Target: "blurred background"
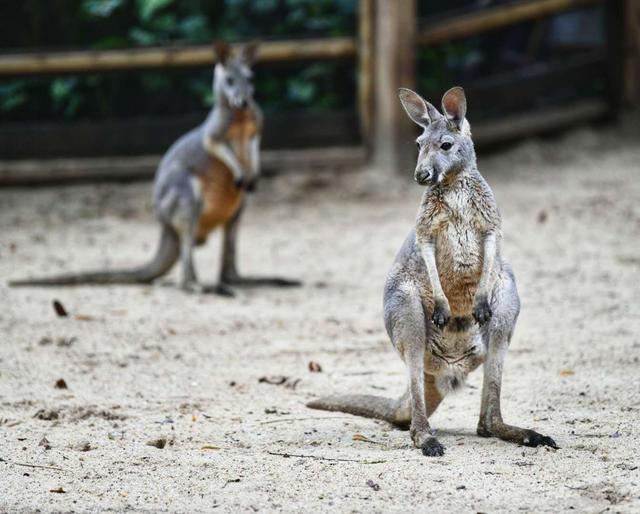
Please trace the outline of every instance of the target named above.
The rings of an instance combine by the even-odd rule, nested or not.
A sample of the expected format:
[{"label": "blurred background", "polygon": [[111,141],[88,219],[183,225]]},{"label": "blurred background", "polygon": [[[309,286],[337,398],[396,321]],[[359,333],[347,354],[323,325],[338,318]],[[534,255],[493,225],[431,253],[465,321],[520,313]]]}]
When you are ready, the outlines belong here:
[{"label": "blurred background", "polygon": [[[265,166],[276,171],[301,158],[311,165],[336,165],[371,161],[390,169],[401,169],[413,159],[411,128],[400,109],[395,92],[399,86],[415,88],[438,106],[442,93],[454,84],[466,87],[476,144],[486,148],[529,136],[616,116],[622,107],[638,101],[639,6],[632,0],[215,0],[27,0],[0,2],[0,158],[3,162],[0,180],[12,183],[30,179],[28,170],[6,160],[158,156],[180,135],[202,121],[213,102],[211,87],[214,38],[240,42],[257,39],[263,43],[256,74],[256,95],[266,114]],[[149,158],[119,161],[118,178],[151,176],[157,160]],[[84,162],[80,170],[50,169],[49,178],[114,176],[99,163]]]}]

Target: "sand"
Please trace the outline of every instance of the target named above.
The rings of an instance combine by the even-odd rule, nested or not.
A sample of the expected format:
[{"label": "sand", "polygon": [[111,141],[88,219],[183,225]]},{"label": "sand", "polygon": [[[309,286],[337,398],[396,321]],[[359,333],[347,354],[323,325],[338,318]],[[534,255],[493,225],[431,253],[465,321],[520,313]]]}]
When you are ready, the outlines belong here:
[{"label": "sand", "polygon": [[[150,184],[110,184],[0,190],[0,504],[0,511],[80,512],[95,511],[237,512],[322,511],[351,512],[640,512],[640,351],[638,303],[640,296],[640,146],[617,130],[582,130],[549,142],[532,141],[480,159],[480,167],[494,190],[503,215],[504,249],[514,267],[524,305],[505,368],[502,408],[507,421],[553,436],[562,449],[527,448],[475,435],[480,398],[481,371],[473,374],[462,391],[446,399],[431,420],[448,452],[441,458],[427,458],[411,446],[409,435],[382,422],[307,409],[304,402],[326,393],[355,392],[395,396],[404,389],[404,368],[391,348],[383,328],[381,298],[385,274],[414,219],[422,189],[407,179],[391,178],[381,172],[295,174],[264,181],[246,213],[240,241],[240,270],[252,274],[279,274],[304,280],[303,288],[240,290],[234,299],[184,293],[176,289],[177,269],[160,285],[10,290],[5,278],[140,263],[153,252],[157,235],[150,202]],[[196,256],[197,269],[205,282],[215,281],[219,264],[219,237],[214,237]],[[57,298],[71,315],[57,318],[51,304]],[[319,363],[321,372],[310,372],[309,362]],[[161,439],[164,449],[147,444]],[[54,385],[63,378],[67,389]]]}]

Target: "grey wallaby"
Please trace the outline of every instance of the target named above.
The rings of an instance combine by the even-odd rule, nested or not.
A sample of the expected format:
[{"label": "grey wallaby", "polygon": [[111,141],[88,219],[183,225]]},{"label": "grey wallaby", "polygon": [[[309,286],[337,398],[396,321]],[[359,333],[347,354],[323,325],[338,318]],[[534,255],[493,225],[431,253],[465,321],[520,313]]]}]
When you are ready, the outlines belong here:
[{"label": "grey wallaby", "polygon": [[428,419],[448,392],[462,384],[468,374],[484,363],[484,381],[477,434],[486,437],[494,437],[529,446],[543,445],[558,448],[553,440],[532,430],[506,424],[502,417],[500,400],[503,364],[520,309],[520,303],[513,272],[501,249],[501,218],[491,189],[478,171],[470,127],[466,117],[466,98],[462,88],[454,87],[442,97],[442,113],[416,93],[408,89],[399,90],[400,100],[409,117],[424,130],[417,140],[419,154],[415,171],[415,180],[426,187],[418,212],[415,229],[410,232],[389,271],[384,290],[384,322],[390,339],[406,365],[408,373],[408,389],[402,397],[394,400],[370,395],[332,396],[310,402],[309,408],[343,412],[385,420],[398,426],[409,427],[412,440],[428,456],[444,455],[444,447],[433,435]]},{"label": "grey wallaby", "polygon": [[[258,46],[254,43],[245,45],[237,55],[233,55],[231,47],[223,41],[214,44],[218,60],[214,70],[213,89],[216,101],[205,122],[178,139],[165,154],[156,173],[153,191],[154,206],[161,226],[160,241],[155,256],[143,267],[125,270],[104,270],[32,279],[10,281],[11,286],[44,286],[86,284],[147,283],[167,273],[180,257],[182,264],[182,289],[195,292],[210,292],[231,296],[233,292],[230,286],[254,285],[297,286],[301,282],[275,277],[240,277],[236,265],[236,245],[238,226],[245,202],[245,192],[253,190],[260,173],[259,156],[263,115],[253,97],[252,66]],[[222,266],[218,284],[206,288],[197,281],[192,255],[194,247],[204,243],[211,231],[220,226],[224,227]]]}]

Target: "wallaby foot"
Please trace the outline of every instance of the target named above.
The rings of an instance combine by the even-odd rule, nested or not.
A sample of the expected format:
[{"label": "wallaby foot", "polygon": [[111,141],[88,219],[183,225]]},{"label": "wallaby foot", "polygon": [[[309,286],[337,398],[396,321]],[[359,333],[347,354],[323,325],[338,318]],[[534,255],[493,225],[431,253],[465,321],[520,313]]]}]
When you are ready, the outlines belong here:
[{"label": "wallaby foot", "polygon": [[234,297],[235,295],[234,291],[225,284],[222,283],[210,285],[206,285],[191,281],[181,283],[181,289],[186,292],[194,294],[213,294],[226,297]]},{"label": "wallaby foot", "polygon": [[412,423],[410,430],[411,438],[416,448],[421,448],[423,455],[432,457],[444,455],[445,447],[439,442],[437,438],[432,435],[432,432],[429,426],[417,426]]},{"label": "wallaby foot", "polygon": [[428,437],[422,445],[421,448],[423,455],[430,457],[434,457],[443,456],[445,452],[445,447],[439,442],[437,438],[433,437]]},{"label": "wallaby foot", "polygon": [[235,275],[237,276],[223,276],[221,281],[227,284],[240,287],[279,287],[283,288],[290,287],[300,287],[303,282],[296,280],[277,277],[242,277]]},{"label": "wallaby foot", "polygon": [[555,449],[559,448],[555,442],[551,437],[545,436],[531,429],[525,429],[501,423],[493,424],[492,428],[487,428],[484,424],[480,423],[477,428],[477,434],[482,437],[495,437],[510,442],[530,447],[547,446]]}]

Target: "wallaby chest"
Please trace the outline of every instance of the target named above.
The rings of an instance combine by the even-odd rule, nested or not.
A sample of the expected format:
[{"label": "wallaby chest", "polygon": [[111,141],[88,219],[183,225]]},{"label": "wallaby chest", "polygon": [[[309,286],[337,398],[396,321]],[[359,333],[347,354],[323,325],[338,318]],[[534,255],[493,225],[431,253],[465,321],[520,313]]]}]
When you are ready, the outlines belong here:
[{"label": "wallaby chest", "polygon": [[[235,214],[242,204],[244,192],[235,185],[232,172],[222,161],[209,154],[206,163],[206,169],[196,177],[199,183],[201,201],[202,207],[197,230],[197,240],[201,243],[205,241],[209,233],[219,226],[227,223]],[[247,168],[249,164],[250,141],[256,134],[258,130],[257,118],[251,109],[235,110],[230,124],[225,133],[225,138],[230,145],[243,167]]]},{"label": "wallaby chest", "polygon": [[474,198],[474,192],[472,188],[460,186],[442,191],[436,191],[425,197],[421,215],[418,220],[417,235],[419,244],[428,240],[435,241],[436,264],[441,284],[450,305],[453,316],[469,316],[473,306],[474,297],[481,274],[483,261],[483,236],[487,229],[485,219]]}]

